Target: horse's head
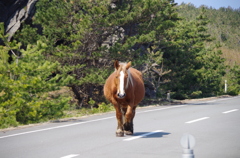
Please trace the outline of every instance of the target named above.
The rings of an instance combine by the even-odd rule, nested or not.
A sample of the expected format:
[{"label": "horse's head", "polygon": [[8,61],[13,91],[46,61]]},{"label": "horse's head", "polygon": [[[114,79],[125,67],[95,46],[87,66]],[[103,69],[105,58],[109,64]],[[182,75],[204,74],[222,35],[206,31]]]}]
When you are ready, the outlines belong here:
[{"label": "horse's head", "polygon": [[131,65],[131,62],[127,63],[128,64],[124,63],[118,64],[120,63],[116,60],[114,64],[115,70],[115,75],[114,82],[117,88],[117,94],[116,94],[118,98],[122,99],[123,98],[126,96],[125,90],[127,89],[129,82],[129,77],[131,77],[130,74],[129,69]]}]

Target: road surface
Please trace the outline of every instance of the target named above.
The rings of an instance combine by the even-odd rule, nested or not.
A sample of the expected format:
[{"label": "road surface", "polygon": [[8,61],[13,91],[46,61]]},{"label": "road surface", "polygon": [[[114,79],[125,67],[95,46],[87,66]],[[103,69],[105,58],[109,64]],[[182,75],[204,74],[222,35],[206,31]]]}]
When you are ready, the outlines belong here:
[{"label": "road surface", "polygon": [[158,106],[143,108],[138,108],[134,121],[134,136],[115,137],[116,123],[115,112],[105,114],[86,117],[66,122],[50,123],[8,131],[0,132],[0,158],[92,158],[144,158],[180,158],[182,155],[182,148],[180,142],[181,137],[187,133],[193,135],[196,141],[195,147],[193,148],[195,157],[202,158],[240,158],[240,96],[235,97],[225,98],[190,103],[181,105]]}]

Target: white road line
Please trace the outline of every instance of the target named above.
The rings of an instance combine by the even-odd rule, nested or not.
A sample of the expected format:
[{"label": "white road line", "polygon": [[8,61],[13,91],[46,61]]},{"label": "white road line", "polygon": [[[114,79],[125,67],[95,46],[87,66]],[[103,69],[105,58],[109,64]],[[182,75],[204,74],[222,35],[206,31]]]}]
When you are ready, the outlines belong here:
[{"label": "white road line", "polygon": [[167,110],[168,109],[177,108],[187,106],[189,105],[178,105],[176,106],[172,106],[164,108],[155,109],[142,111],[141,112],[137,112],[137,114],[150,112],[155,111]]},{"label": "white road line", "polygon": [[231,110],[223,112],[221,112],[225,114],[233,112],[238,111],[238,109],[234,109],[232,110]]},{"label": "white road line", "polygon": [[[216,102],[228,100],[237,98],[238,97],[240,96],[235,96],[237,97],[224,98],[220,99],[222,98],[218,99],[216,99],[202,102],[197,102],[196,104],[202,104],[207,103]],[[194,104],[196,103],[192,103]]]},{"label": "white road line", "polygon": [[115,116],[111,116],[113,117],[108,117],[94,120],[84,121],[86,122],[81,122],[70,124],[59,126],[48,128],[37,130],[31,131],[20,133],[9,135],[5,136],[1,136],[0,139],[10,137],[22,135],[33,133],[44,131],[48,131],[49,130],[61,128],[73,126],[83,124],[94,122],[105,120],[113,118],[115,118]]},{"label": "white road line", "polygon": [[207,119],[209,119],[209,117],[205,117],[197,119],[190,121],[184,123],[188,123],[188,124],[200,121]]},{"label": "white road line", "polygon": [[80,154],[72,154],[70,155],[68,155],[60,158],[72,158],[78,156]]},{"label": "white road line", "polygon": [[140,138],[145,137],[149,135],[150,135],[164,131],[162,130],[157,130],[155,131],[143,134],[138,136],[134,136],[123,140],[124,141],[129,141]]}]

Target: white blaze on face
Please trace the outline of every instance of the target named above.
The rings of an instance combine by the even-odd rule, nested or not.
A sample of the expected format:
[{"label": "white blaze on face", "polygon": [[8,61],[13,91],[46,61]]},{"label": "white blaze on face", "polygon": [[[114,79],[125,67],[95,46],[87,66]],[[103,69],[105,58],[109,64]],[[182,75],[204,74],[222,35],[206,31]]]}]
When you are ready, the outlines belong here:
[{"label": "white blaze on face", "polygon": [[122,70],[120,73],[120,92],[119,90],[120,95],[124,95],[125,94],[124,89],[124,73]]}]

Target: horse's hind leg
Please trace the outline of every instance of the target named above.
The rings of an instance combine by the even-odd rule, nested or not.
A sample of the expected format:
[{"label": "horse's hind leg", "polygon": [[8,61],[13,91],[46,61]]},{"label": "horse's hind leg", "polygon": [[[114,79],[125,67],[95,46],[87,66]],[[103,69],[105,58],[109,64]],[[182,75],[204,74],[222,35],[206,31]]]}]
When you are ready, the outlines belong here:
[{"label": "horse's hind leg", "polygon": [[125,134],[128,135],[132,135],[134,130],[133,127],[133,119],[135,115],[135,111],[136,107],[134,107],[128,106],[127,111],[125,115],[124,131]]}]

